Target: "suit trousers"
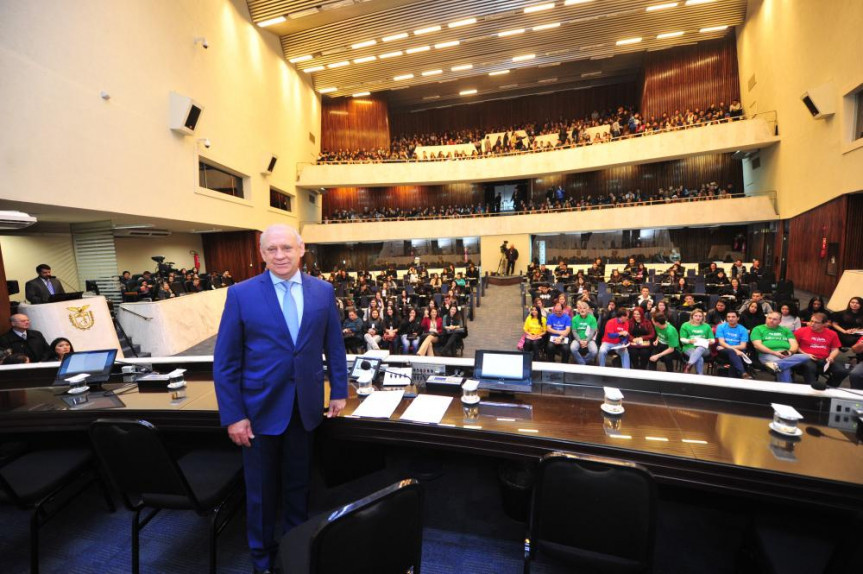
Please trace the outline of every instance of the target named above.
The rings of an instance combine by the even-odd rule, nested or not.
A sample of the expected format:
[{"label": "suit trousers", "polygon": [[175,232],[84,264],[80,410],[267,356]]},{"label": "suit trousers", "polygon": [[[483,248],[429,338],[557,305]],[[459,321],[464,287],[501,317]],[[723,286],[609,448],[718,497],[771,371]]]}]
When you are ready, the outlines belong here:
[{"label": "suit trousers", "polygon": [[[307,520],[313,433],[304,429],[298,409],[298,399],[295,395],[293,411],[288,426],[282,435],[264,435],[256,434],[251,447],[243,449],[244,470],[247,500],[247,536],[254,566],[258,570],[272,569],[278,547],[278,537]],[[281,502],[281,513],[280,532],[275,531]]]}]

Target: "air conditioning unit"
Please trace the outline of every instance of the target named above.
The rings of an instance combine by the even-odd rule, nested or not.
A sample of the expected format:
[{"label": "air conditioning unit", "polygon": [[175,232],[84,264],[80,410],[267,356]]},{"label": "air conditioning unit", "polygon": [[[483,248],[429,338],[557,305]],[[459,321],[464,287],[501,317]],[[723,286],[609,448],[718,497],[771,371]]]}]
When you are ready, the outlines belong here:
[{"label": "air conditioning unit", "polygon": [[113,235],[116,237],[163,237],[170,236],[172,232],[168,230],[156,229],[115,229]]},{"label": "air conditioning unit", "polygon": [[23,212],[17,211],[0,211],[0,230],[16,230],[25,228],[33,225],[37,222],[37,218]]}]

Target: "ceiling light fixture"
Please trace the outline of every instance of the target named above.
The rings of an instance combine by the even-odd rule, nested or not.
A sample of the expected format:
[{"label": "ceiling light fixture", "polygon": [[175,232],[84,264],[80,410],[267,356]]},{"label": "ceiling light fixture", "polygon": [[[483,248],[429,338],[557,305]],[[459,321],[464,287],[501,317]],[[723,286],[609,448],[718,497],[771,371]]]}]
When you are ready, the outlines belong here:
[{"label": "ceiling light fixture", "polygon": [[405,50],[406,54],[411,54],[423,52],[428,51],[430,50],[430,46],[422,46],[420,47],[416,47]]},{"label": "ceiling light fixture", "polygon": [[366,56],[368,57],[363,57],[352,60],[355,64],[359,64],[373,61],[377,59],[376,56]]},{"label": "ceiling light fixture", "polygon": [[702,33],[707,33],[726,30],[729,27],[726,25],[721,25],[723,26],[718,26],[703,28],[698,31]]},{"label": "ceiling light fixture", "polygon": [[305,10],[295,12],[288,14],[288,18],[293,19],[298,19],[304,17],[313,15],[319,12],[321,10],[317,7],[313,7]]},{"label": "ceiling light fixture", "polygon": [[569,6],[583,4],[592,2],[594,0],[567,0],[564,2],[564,6]]},{"label": "ceiling light fixture", "polygon": [[376,40],[369,40],[367,41],[366,41],[354,44],[350,47],[353,49],[359,49],[376,45],[377,44]]},{"label": "ceiling light fixture", "polygon": [[349,61],[342,61],[338,62],[327,65],[327,68],[332,69],[343,67],[349,65]]},{"label": "ceiling light fixture", "polygon": [[462,96],[474,95],[478,93],[476,89],[470,89],[468,90],[464,90],[459,92],[459,95]]},{"label": "ceiling light fixture", "polygon": [[422,72],[421,75],[425,77],[430,76],[432,76],[442,74],[442,70],[441,69],[438,69],[434,70],[430,70]]},{"label": "ceiling light fixture", "polygon": [[334,92],[338,89],[335,87],[328,87],[326,88],[322,88],[318,90],[319,93],[324,94]]},{"label": "ceiling light fixture", "polygon": [[553,9],[555,5],[552,1],[552,3],[541,4],[532,6],[525,8],[523,12],[527,14]]},{"label": "ceiling light fixture", "polygon": [[379,58],[382,59],[386,59],[403,55],[403,51],[393,51],[395,52],[391,52],[380,54]]},{"label": "ceiling light fixture", "polygon": [[602,74],[602,71],[595,71],[591,72],[582,73],[580,78],[585,78],[598,76]]},{"label": "ceiling light fixture", "polygon": [[257,26],[263,28],[284,22],[287,20],[283,15],[278,17],[272,18],[258,23]]},{"label": "ceiling light fixture", "polygon": [[413,79],[414,78],[414,74],[406,74],[404,75],[396,76],[392,79],[395,81],[400,81],[404,80]]},{"label": "ceiling light fixture", "polygon": [[666,39],[678,37],[682,36],[685,33],[682,31],[677,31],[679,32],[674,32],[659,34],[656,38],[661,40],[662,39]]},{"label": "ceiling light fixture", "polygon": [[513,63],[514,62],[519,62],[531,60],[535,58],[535,54],[528,54],[524,55],[518,56],[512,58]]},{"label": "ceiling light fixture", "polygon": [[435,49],[442,49],[450,47],[452,47],[460,45],[460,41],[458,40],[452,40],[454,41],[442,42],[444,43],[435,44]]},{"label": "ceiling light fixture", "polygon": [[559,22],[555,23],[552,23],[540,25],[536,26],[531,29],[534,31],[540,31],[550,29],[559,28],[561,24]]},{"label": "ceiling light fixture", "polygon": [[651,12],[656,11],[673,8],[678,6],[679,2],[671,2],[649,6],[645,8],[646,12]]},{"label": "ceiling light fixture", "polygon": [[706,4],[711,3],[717,1],[715,0],[687,0],[685,3],[686,6],[690,6]]},{"label": "ceiling light fixture", "polygon": [[553,78],[548,78],[539,80],[538,83],[552,83],[557,82],[558,78],[556,77],[551,77]]},{"label": "ceiling light fixture", "polygon": [[500,70],[498,71],[491,72],[487,75],[492,76],[496,76],[509,74],[510,70]]},{"label": "ceiling light fixture", "polygon": [[397,34],[388,36],[382,38],[382,41],[386,43],[389,42],[407,38],[408,37],[408,33],[401,33]]},{"label": "ceiling light fixture", "polygon": [[438,99],[441,97],[438,95],[432,95],[428,96],[424,96],[423,99],[424,100],[431,100]]},{"label": "ceiling light fixture", "polygon": [[325,69],[325,67],[323,66],[314,66],[316,67],[311,67],[303,70],[304,73],[311,73],[321,71]]},{"label": "ceiling light fixture", "polygon": [[635,38],[630,38],[622,40],[617,41],[615,45],[621,46],[625,45],[629,45],[638,43],[642,41],[642,37],[633,37]]},{"label": "ceiling light fixture", "polygon": [[354,98],[362,97],[371,95],[369,94],[371,93],[367,91],[363,91],[365,92],[361,92],[355,93],[351,96]]},{"label": "ceiling light fixture", "polygon": [[463,64],[461,65],[453,66],[450,71],[456,72],[460,71],[469,70],[473,68],[473,64]]},{"label": "ceiling light fixture", "polygon": [[524,33],[526,29],[513,29],[515,30],[510,30],[498,33],[498,37],[507,37]]},{"label": "ceiling light fixture", "polygon": [[436,25],[437,26],[432,26],[420,29],[414,31],[414,35],[418,35],[417,36],[426,34],[440,31],[442,26]]},{"label": "ceiling light fixture", "polygon": [[478,21],[475,17],[453,22],[448,24],[448,28],[455,28],[474,24]]},{"label": "ceiling light fixture", "polygon": [[307,61],[313,59],[313,55],[305,55],[303,56],[295,57],[290,59],[289,62],[292,63],[297,63]]}]

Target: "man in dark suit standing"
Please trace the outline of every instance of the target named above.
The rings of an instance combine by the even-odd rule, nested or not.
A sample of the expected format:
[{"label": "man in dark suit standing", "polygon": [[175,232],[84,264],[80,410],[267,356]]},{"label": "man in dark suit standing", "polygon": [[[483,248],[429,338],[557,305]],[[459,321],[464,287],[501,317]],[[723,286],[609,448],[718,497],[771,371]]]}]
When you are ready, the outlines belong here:
[{"label": "man in dark suit standing", "polygon": [[[247,534],[255,572],[270,572],[277,548],[276,523],[280,522],[282,533],[306,520],[312,437],[312,431],[323,421],[324,379],[322,352],[327,356],[330,387],[328,418],[336,416],[344,409],[347,395],[346,356],[333,287],[328,283],[299,272],[305,245],[297,231],[287,225],[274,225],[265,230],[260,236],[260,252],[268,267],[264,273],[229,288],[215,348],[214,377],[221,421],[233,442],[243,447],[244,466],[247,497]],[[277,518],[279,498],[283,505],[281,518]]]},{"label": "man in dark suit standing", "polygon": [[30,329],[30,318],[23,314],[15,314],[10,317],[11,329],[0,337],[0,349],[10,349],[12,354],[26,354],[32,363],[42,361],[48,352],[49,346],[41,332]]},{"label": "man in dark suit standing", "polygon": [[57,279],[51,276],[51,267],[46,264],[41,264],[36,267],[37,277],[29,281],[25,285],[25,298],[32,304],[48,303],[52,295],[65,293],[63,286]]}]

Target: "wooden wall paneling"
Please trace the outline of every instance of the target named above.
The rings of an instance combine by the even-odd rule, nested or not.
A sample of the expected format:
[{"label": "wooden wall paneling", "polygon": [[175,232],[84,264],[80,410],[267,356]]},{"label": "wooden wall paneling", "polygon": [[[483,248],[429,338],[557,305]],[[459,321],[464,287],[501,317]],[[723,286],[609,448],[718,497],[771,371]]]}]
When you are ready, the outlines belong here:
[{"label": "wooden wall paneling", "polygon": [[585,117],[595,110],[615,109],[620,106],[637,106],[639,98],[639,86],[635,81],[583,90],[574,90],[503,100],[454,106],[418,112],[394,111],[390,113],[390,125],[393,136],[433,133],[471,129],[491,130],[501,127],[533,122],[541,124],[545,121],[556,121],[562,119],[577,119]]},{"label": "wooden wall paneling", "polygon": [[259,250],[259,241],[260,231],[246,231],[204,234],[202,238],[205,259],[207,263],[207,270],[221,272],[228,270],[236,281],[248,279],[260,273],[263,269],[263,262]]},{"label": "wooden wall paneling", "polygon": [[644,79],[640,110],[645,118],[660,117],[662,113],[673,113],[676,109],[683,113],[687,109],[704,108],[713,103],[718,105],[722,101],[728,106],[733,99],[740,99],[740,93],[735,35],[729,32],[724,39],[647,53],[645,58]]},{"label": "wooden wall paneling", "polygon": [[[788,243],[788,269],[786,277],[794,282],[795,287],[818,294],[829,296],[835,288],[845,268],[844,264],[847,247],[846,243],[848,219],[848,195],[833,200],[791,219]],[[826,237],[828,243],[839,243],[838,271],[835,277],[827,275],[827,259],[820,256],[822,241]],[[850,227],[857,227],[858,221]]]},{"label": "wooden wall paneling", "polygon": [[740,233],[745,233],[745,226],[738,226],[728,225],[720,227],[668,229],[669,235],[675,247],[679,249],[682,261],[703,262],[707,261],[713,245],[732,245],[735,237]]},{"label": "wooden wall paneling", "polygon": [[483,189],[481,184],[457,183],[440,186],[399,186],[384,188],[329,188],[323,196],[323,212],[325,217],[337,211],[352,210],[357,213],[362,213],[367,207],[371,212],[376,208],[390,207],[404,209],[471,205],[483,201]]},{"label": "wooden wall paneling", "polygon": [[858,270],[863,269],[863,227],[863,197],[863,192],[859,192],[848,196],[846,236],[844,244],[844,252],[843,269],[853,269]]},{"label": "wooden wall paneling", "polygon": [[[0,249],[0,333],[5,333],[11,328],[11,324],[9,320],[11,314],[10,305],[10,296],[8,292],[6,281],[5,267],[3,262],[2,251]],[[23,292],[24,289],[24,284],[18,285]]]},{"label": "wooden wall paneling", "polygon": [[332,151],[365,149],[363,150],[389,149],[390,137],[387,101],[371,98],[341,98],[330,100],[325,98],[322,106],[321,149]]}]

